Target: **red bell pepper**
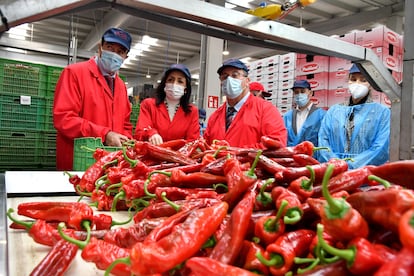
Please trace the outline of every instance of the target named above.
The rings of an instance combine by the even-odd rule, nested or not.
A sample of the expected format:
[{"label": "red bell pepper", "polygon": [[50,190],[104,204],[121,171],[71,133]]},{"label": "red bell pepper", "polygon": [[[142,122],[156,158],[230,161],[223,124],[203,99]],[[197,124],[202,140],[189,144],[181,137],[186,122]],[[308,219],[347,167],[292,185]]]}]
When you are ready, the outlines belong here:
[{"label": "red bell pepper", "polygon": [[304,229],[300,229],[295,231],[287,232],[281,236],[273,243],[269,244],[266,248],[264,257],[258,253],[257,258],[264,264],[268,266],[271,274],[274,275],[284,275],[291,270],[294,264],[294,257],[302,257],[309,252],[309,245],[311,244],[312,240],[315,235],[315,231]]},{"label": "red bell pepper", "polygon": [[193,257],[186,261],[185,266],[191,270],[191,275],[196,276],[215,275],[238,276],[257,276],[257,274],[241,268],[223,263],[213,259],[205,257]]},{"label": "red bell pepper", "polygon": [[335,239],[339,241],[347,242],[357,237],[367,238],[369,231],[368,224],[358,211],[342,198],[335,198],[329,193],[327,185],[334,167],[331,163],[327,169],[322,182],[322,192],[326,202],[321,212],[321,222],[325,227],[325,231]]},{"label": "red bell pepper", "polygon": [[322,224],[318,224],[317,228],[317,232],[319,244],[325,251],[335,256],[338,256],[343,259],[347,262],[347,266],[350,271],[353,275],[371,275],[384,263],[384,259],[380,256],[373,245],[366,239],[362,237],[356,237],[349,242],[346,249],[339,249],[332,246],[325,242],[322,235],[324,226]]},{"label": "red bell pepper", "polygon": [[256,194],[253,190],[249,190],[251,191],[246,192],[242,200],[236,205],[231,213],[230,218],[225,228],[221,237],[213,249],[209,256],[211,258],[226,264],[234,264],[235,261],[241,248],[247,232],[248,231],[249,223],[253,210],[254,203]]},{"label": "red bell pepper", "polygon": [[75,258],[78,250],[78,246],[62,239],[56,242],[48,253],[41,261],[32,271],[30,274],[31,276],[50,275],[54,275],[59,276],[64,275],[67,270],[72,262]]},{"label": "red bell pepper", "polygon": [[226,215],[228,207],[227,203],[223,202],[213,206],[195,210],[189,214],[187,218],[182,223],[175,226],[173,231],[155,242],[149,243],[137,243],[131,250],[130,260],[131,264],[131,272],[139,275],[144,274],[164,273],[186,260],[195,254],[211,236],[215,232]]},{"label": "red bell pepper", "polygon": [[276,216],[263,216],[256,221],[254,229],[254,235],[260,239],[260,243],[266,246],[273,242],[281,235],[285,232],[285,224],[282,217],[285,212],[285,209],[288,204],[287,200],[282,200],[281,205],[277,212]]}]

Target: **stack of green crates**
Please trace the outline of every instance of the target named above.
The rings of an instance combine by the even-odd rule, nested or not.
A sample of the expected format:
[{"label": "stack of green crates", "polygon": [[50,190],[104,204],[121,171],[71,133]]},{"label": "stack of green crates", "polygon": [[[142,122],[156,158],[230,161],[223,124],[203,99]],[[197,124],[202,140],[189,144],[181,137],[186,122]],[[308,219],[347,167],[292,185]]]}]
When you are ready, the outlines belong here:
[{"label": "stack of green crates", "polygon": [[53,101],[53,93],[54,87],[50,81],[55,77],[55,84],[58,77],[53,76],[51,72],[58,74],[55,70],[59,68],[50,68],[44,65],[5,59],[0,59],[0,171],[11,170],[36,170],[55,169],[55,148],[56,132],[53,127],[51,108]]}]

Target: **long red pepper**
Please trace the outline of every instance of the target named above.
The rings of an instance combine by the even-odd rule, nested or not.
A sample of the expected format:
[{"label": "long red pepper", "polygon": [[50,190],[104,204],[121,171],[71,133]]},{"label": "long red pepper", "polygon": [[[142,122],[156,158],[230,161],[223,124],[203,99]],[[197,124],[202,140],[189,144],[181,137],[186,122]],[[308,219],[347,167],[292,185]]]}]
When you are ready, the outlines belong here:
[{"label": "long red pepper", "polygon": [[367,238],[369,231],[368,224],[358,211],[342,198],[335,198],[329,193],[327,185],[332,173],[334,165],[330,164],[327,169],[322,182],[322,192],[326,202],[321,212],[321,221],[324,226],[327,233],[339,241],[343,241],[345,242],[357,237]]},{"label": "long red pepper", "polygon": [[399,222],[398,228],[399,230],[399,234],[400,240],[404,247],[410,249],[414,251],[414,209],[410,209],[403,214]]},{"label": "long red pepper", "polygon": [[112,162],[117,161],[118,158],[122,156],[122,150],[120,150],[116,151],[110,152],[105,155],[104,155],[86,170],[82,176],[79,185],[79,190],[83,192],[92,192],[95,188],[95,183],[97,179],[101,177],[104,173],[106,165]]},{"label": "long red pepper", "polygon": [[82,221],[89,221],[92,225],[93,221],[93,210],[88,204],[81,202],[26,202],[18,204],[18,214],[21,215],[36,219],[40,219],[48,221],[56,221],[65,222],[69,226],[75,229],[80,230],[82,229]]},{"label": "long red pepper", "polygon": [[266,247],[265,254],[264,256],[258,254],[257,256],[262,263],[268,266],[271,274],[274,275],[284,275],[289,272],[294,264],[294,257],[301,257],[307,254],[309,250],[309,245],[311,244],[312,240],[315,235],[314,231],[306,229],[300,229],[295,231],[287,232],[281,236],[274,242],[270,244]]},{"label": "long red pepper", "polygon": [[265,149],[264,154],[269,157],[290,157],[296,154],[305,154],[311,156],[312,156],[315,150],[324,149],[326,148],[316,148],[312,142],[308,141],[304,141],[294,146],[283,147],[272,149],[266,150]]},{"label": "long red pepper", "polygon": [[238,254],[241,249],[244,240],[249,226],[249,222],[253,211],[254,202],[256,197],[254,190],[248,190],[245,194],[242,200],[236,205],[231,213],[230,218],[222,235],[220,239],[215,246],[209,256],[211,258],[226,264],[234,264]]},{"label": "long red pepper", "polygon": [[375,247],[366,239],[362,237],[356,237],[350,241],[347,245],[347,249],[339,249],[332,246],[325,242],[322,235],[324,226],[321,224],[317,224],[317,232],[319,244],[325,251],[335,256],[338,256],[343,259],[346,260],[348,268],[353,275],[370,275],[376,271],[385,261],[378,253]]},{"label": "long red pepper", "polygon": [[[276,180],[282,180],[283,178],[284,173],[287,169],[286,168],[270,158],[264,155],[260,155],[258,161],[258,167],[262,168],[267,172],[271,174],[275,177]],[[249,156],[252,157],[258,155],[255,153],[249,153]]]},{"label": "long red pepper", "polygon": [[254,173],[254,170],[257,164],[259,158],[261,154],[261,150],[257,153],[257,157],[253,163],[249,171],[243,171],[240,163],[237,159],[233,158],[229,158],[224,165],[224,169],[228,186],[228,191],[223,197],[223,201],[227,202],[231,211],[235,204],[253,184],[257,181],[257,177]]},{"label": "long red pepper", "polygon": [[[8,208],[7,217],[15,223],[23,226],[27,230],[29,235],[35,242],[43,245],[52,246],[58,242],[61,238],[61,237],[56,229],[45,221],[40,219],[33,222],[27,222],[21,221],[11,216],[14,211],[12,208]],[[65,229],[65,234],[72,236],[76,233],[73,229]]]},{"label": "long red pepper", "polygon": [[238,276],[257,276],[257,274],[241,268],[223,263],[213,259],[205,257],[193,257],[186,261],[186,267],[191,270],[191,275],[196,276],[215,275]]},{"label": "long red pepper", "polygon": [[[324,163],[313,165],[309,165],[313,170],[315,174],[315,182],[318,183],[322,180],[328,165],[333,164],[334,166],[333,172],[332,174],[333,176],[348,170],[348,166],[347,162],[341,159],[333,158]],[[306,167],[287,167],[285,172],[283,174],[283,180],[286,182],[290,182],[300,177],[305,176],[310,177],[310,170]],[[315,185],[314,189],[317,187]]]},{"label": "long red pepper", "polygon": [[67,270],[74,259],[78,250],[77,246],[65,240],[62,239],[56,242],[48,253],[41,261],[32,271],[29,276],[38,276],[55,275],[57,276],[64,275]]},{"label": "long red pepper", "polygon": [[[360,187],[365,184],[369,183],[368,177],[372,174],[369,167],[361,167],[356,169],[345,171],[338,174],[329,179],[328,186],[328,190],[332,193],[344,190],[349,192],[353,192]],[[322,186],[315,186],[314,189],[314,197],[318,197],[322,196]]]},{"label": "long red pepper", "polygon": [[142,274],[163,273],[175,267],[195,254],[217,229],[227,213],[228,206],[226,202],[222,202],[213,206],[195,210],[189,214],[189,216],[182,223],[175,226],[173,231],[159,240],[150,244],[146,243],[137,243],[132,249],[130,257],[131,267],[131,273]]},{"label": "long red pepper", "polygon": [[370,170],[371,170],[372,174],[382,178],[388,181],[402,186],[407,188],[414,189],[414,160],[399,160],[401,161],[388,162],[382,165],[376,166],[371,166]]},{"label": "long red pepper", "polygon": [[398,233],[398,224],[403,214],[410,209],[414,207],[414,191],[410,189],[399,189],[392,186],[391,188],[383,190],[376,190],[364,192],[357,192],[350,195],[346,200],[357,210],[358,210],[367,221],[378,224],[395,233]]},{"label": "long red pepper", "polygon": [[377,276],[409,276],[414,275],[414,253],[411,249],[403,247],[398,253],[394,259],[385,263],[372,275]]},{"label": "long red pepper", "polygon": [[137,141],[134,146],[135,151],[139,154],[142,154],[161,161],[165,161],[182,164],[183,165],[195,164],[197,162],[191,158],[177,151],[166,148],[160,147],[152,144],[148,142],[143,142]]}]

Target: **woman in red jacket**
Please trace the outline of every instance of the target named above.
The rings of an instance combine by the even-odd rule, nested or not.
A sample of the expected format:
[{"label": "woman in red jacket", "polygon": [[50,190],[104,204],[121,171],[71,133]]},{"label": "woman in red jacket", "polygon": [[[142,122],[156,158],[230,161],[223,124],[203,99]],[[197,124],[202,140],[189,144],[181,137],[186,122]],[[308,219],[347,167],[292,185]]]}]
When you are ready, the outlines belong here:
[{"label": "woman in red jacket", "polygon": [[181,64],[173,64],[165,73],[159,85],[156,90],[155,98],[147,98],[141,102],[139,114],[134,138],[138,140],[147,141],[153,144],[158,145],[164,142],[177,139],[194,140],[200,137],[198,108],[190,103],[191,95],[191,75],[187,67]]}]

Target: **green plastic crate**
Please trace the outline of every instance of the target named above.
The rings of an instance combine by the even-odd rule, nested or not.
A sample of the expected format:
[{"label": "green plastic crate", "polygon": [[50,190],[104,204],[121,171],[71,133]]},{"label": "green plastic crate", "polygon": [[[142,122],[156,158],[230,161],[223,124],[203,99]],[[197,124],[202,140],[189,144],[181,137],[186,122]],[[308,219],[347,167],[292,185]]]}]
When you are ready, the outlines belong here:
[{"label": "green plastic crate", "polygon": [[47,77],[47,66],[43,65],[4,59],[0,59],[0,92],[4,94],[4,93],[16,95],[24,95],[44,97],[46,93]]},{"label": "green plastic crate", "polygon": [[5,167],[11,168],[22,167],[36,167],[38,164],[37,155],[37,151],[38,133],[29,131],[5,130],[1,129],[0,132],[0,166]]},{"label": "green plastic crate", "polygon": [[36,154],[37,160],[40,165],[40,166],[45,167],[56,169],[56,131],[42,131],[38,133],[37,141],[37,145],[36,146],[37,150]]},{"label": "green plastic crate", "polygon": [[44,129],[48,131],[55,131],[54,125],[53,122],[53,99],[50,99],[46,98],[45,111],[45,118]]},{"label": "green plastic crate", "polygon": [[78,171],[85,171],[89,167],[97,161],[93,158],[93,151],[89,150],[91,149],[96,150],[94,149],[101,148],[107,151],[113,151],[120,150],[122,147],[114,147],[104,146],[102,142],[101,138],[89,137],[85,137],[83,138],[76,138],[74,141],[74,153],[73,166],[73,170]]},{"label": "green plastic crate", "polygon": [[60,67],[47,66],[47,84],[46,93],[45,97],[49,99],[54,97],[54,93],[57,82],[64,68]]},{"label": "green plastic crate", "polygon": [[22,130],[45,130],[46,126],[46,102],[44,98],[29,96],[30,102],[28,102],[21,97],[25,96],[15,95],[0,94],[0,128],[4,128]]}]

